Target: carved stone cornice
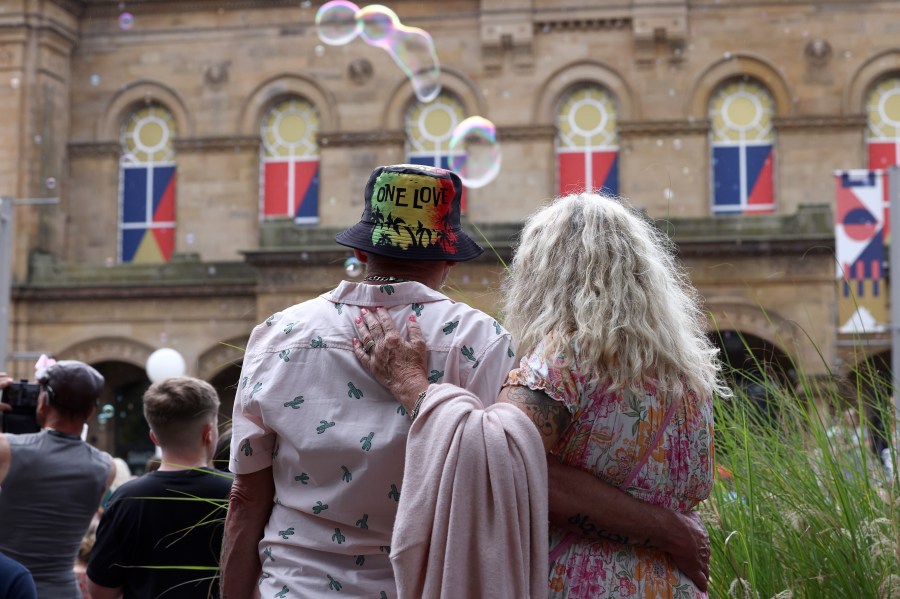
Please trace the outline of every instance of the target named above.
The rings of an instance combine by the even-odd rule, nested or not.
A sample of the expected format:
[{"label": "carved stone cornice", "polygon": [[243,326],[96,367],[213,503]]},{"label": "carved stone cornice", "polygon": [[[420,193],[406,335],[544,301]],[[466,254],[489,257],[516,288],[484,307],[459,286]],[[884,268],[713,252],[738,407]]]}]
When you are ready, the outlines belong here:
[{"label": "carved stone cornice", "polygon": [[86,157],[95,156],[111,156],[116,158],[122,153],[122,147],[120,143],[113,141],[87,141],[77,142],[70,142],[67,147],[70,156]]},{"label": "carved stone cornice", "polygon": [[866,115],[820,115],[818,116],[803,116],[781,117],[773,119],[773,125],[777,131],[801,131],[808,132],[819,130],[851,129],[855,130],[864,128],[867,123]]},{"label": "carved stone cornice", "polygon": [[[265,8],[296,7],[298,3],[296,0],[193,0],[189,2],[182,0],[144,0],[140,2],[128,2],[128,11],[137,14],[157,14],[211,11],[220,9],[229,10],[241,10]],[[120,0],[72,0],[79,4],[83,4],[92,16],[115,16],[122,12]]]},{"label": "carved stone cornice", "polygon": [[174,145],[176,152],[235,152],[248,149],[255,150],[259,148],[260,142],[260,138],[256,136],[219,136],[215,137],[205,137],[175,138]]},{"label": "carved stone cornice", "polygon": [[567,18],[563,17],[551,18],[539,15],[534,24],[535,33],[544,33],[576,31],[604,31],[631,28],[631,17],[599,17]]},{"label": "carved stone cornice", "polygon": [[528,125],[524,126],[509,126],[497,128],[497,137],[500,143],[509,142],[548,141],[553,141],[557,133],[557,128],[553,125]]},{"label": "carved stone cornice", "polygon": [[76,17],[81,17],[85,10],[85,2],[82,0],[51,0],[52,3],[57,5]]},{"label": "carved stone cornice", "polygon": [[255,295],[255,281],[239,284],[209,285],[210,284],[182,285],[102,286],[67,286],[63,287],[35,286],[25,284],[13,286],[12,297],[16,300],[62,300],[66,301],[81,300],[130,299],[172,299],[222,297],[236,298],[241,296],[250,297]]},{"label": "carved stone cornice", "polygon": [[674,135],[707,135],[710,125],[706,119],[700,120],[678,120],[656,121],[620,121],[618,128],[619,135],[623,137],[657,136]]},{"label": "carved stone cornice", "polygon": [[317,141],[320,148],[339,147],[348,147],[364,145],[391,145],[404,144],[406,139],[403,131],[398,130],[390,131],[381,130],[379,131],[361,131],[339,132],[320,132],[317,136]]}]

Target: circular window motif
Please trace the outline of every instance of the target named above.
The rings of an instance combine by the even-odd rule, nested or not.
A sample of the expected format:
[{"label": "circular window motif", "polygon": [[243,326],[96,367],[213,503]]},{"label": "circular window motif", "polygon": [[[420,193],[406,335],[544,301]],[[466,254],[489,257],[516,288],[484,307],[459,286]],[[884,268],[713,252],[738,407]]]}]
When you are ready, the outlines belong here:
[{"label": "circular window motif", "polygon": [[261,129],[261,134],[263,142],[263,150],[266,157],[316,157],[318,153],[316,141],[316,136],[319,122],[316,110],[309,102],[299,98],[294,98],[284,101],[270,109],[264,117]]},{"label": "circular window motif", "polygon": [[771,141],[773,133],[772,128],[773,101],[768,91],[757,83],[750,81],[740,81],[727,84],[715,94],[710,104],[713,140],[723,142]]},{"label": "circular window motif", "polygon": [[156,163],[172,161],[174,154],[173,138],[175,129],[174,120],[170,112],[160,105],[151,105],[134,111],[126,122],[122,132],[122,141],[126,154],[131,162],[144,163]]},{"label": "circular window motif", "polygon": [[414,103],[408,111],[406,121],[406,130],[410,153],[421,153],[447,152],[454,128],[464,119],[464,109],[462,104],[457,98],[443,92],[433,101],[427,104],[419,102]]},{"label": "circular window motif", "polygon": [[867,108],[869,128],[868,135],[870,139],[895,139],[900,138],[900,77],[895,77],[883,81],[876,86],[870,95]]},{"label": "circular window motif", "polygon": [[617,112],[614,102],[609,94],[600,87],[592,86],[578,89],[565,98],[561,104],[557,117],[558,135],[558,146],[568,148],[594,148],[615,147],[617,143]]}]

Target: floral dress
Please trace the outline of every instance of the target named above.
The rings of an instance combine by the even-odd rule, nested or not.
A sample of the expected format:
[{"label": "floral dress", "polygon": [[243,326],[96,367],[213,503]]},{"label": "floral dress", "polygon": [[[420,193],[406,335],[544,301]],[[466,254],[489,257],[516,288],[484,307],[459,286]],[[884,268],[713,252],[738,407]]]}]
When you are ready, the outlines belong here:
[{"label": "floral dress", "polygon": [[[541,391],[566,406],[574,419],[552,451],[561,463],[587,471],[615,487],[623,484],[644,455],[646,448],[665,419],[670,401],[651,386],[639,383],[628,389],[611,392],[606,384],[591,381],[575,367],[567,368],[554,358],[547,358],[541,343],[531,354],[522,358],[519,367],[510,373],[506,384],[522,386]],[[591,541],[578,538],[550,565],[549,598],[659,598],[690,599],[707,597],[674,564],[667,555],[658,550],[621,545],[610,541]],[[712,403],[710,394],[689,392],[680,401],[664,433],[627,490],[630,495],[653,504],[681,511],[688,511],[708,496],[712,485],[713,437]],[[567,532],[550,526],[550,550],[562,542]]]}]

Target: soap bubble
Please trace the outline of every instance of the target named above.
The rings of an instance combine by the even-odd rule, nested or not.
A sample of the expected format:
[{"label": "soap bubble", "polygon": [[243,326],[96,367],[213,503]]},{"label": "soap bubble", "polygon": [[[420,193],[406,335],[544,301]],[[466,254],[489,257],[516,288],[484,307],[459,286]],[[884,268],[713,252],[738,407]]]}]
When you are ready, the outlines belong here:
[{"label": "soap bubble", "polygon": [[361,24],[356,17],[359,7],[355,4],[346,0],[332,0],[322,5],[317,12],[315,17],[316,29],[319,39],[323,42],[330,45],[343,45],[349,43],[360,34]]},{"label": "soap bubble", "polygon": [[96,74],[92,74],[89,79],[90,85],[95,87],[99,85],[100,83],[100,76]]},{"label": "soap bubble", "polygon": [[123,30],[127,30],[131,29],[134,23],[134,18],[132,14],[128,12],[124,12],[119,15],[118,20],[119,27]]},{"label": "soap bubble", "polygon": [[450,169],[458,173],[462,181],[467,187],[474,188],[483,187],[492,181],[498,174],[501,168],[502,156],[501,149],[496,139],[496,127],[492,122],[480,116],[474,116],[461,121],[454,129],[451,136],[449,147],[451,153],[450,164]]},{"label": "soap bubble", "polygon": [[48,177],[46,180],[45,184],[47,188],[48,189],[52,190],[56,188],[56,179],[53,177]]},{"label": "soap bubble", "polygon": [[350,257],[345,260],[344,264],[344,268],[347,275],[354,278],[359,277],[363,272],[364,268],[362,263],[355,257]]},{"label": "soap bubble", "polygon": [[20,86],[20,80],[18,77],[14,77],[10,80],[10,84],[13,89],[18,89]]},{"label": "soap bubble", "polygon": [[403,25],[396,14],[390,8],[380,5],[370,5],[356,12],[356,18],[361,27],[360,36],[367,44],[381,48],[388,52],[396,63],[410,80],[415,94],[420,101],[426,103],[435,99],[440,92],[440,69],[436,51],[432,37],[422,29]]}]

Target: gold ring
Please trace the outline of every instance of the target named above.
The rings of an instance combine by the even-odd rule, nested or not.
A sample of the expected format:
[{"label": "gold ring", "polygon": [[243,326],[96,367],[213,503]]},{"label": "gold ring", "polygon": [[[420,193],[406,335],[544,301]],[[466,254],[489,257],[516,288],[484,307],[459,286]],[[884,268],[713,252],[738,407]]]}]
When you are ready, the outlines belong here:
[{"label": "gold ring", "polygon": [[367,355],[375,345],[376,344],[374,340],[371,339],[367,341],[363,347],[363,350]]}]

